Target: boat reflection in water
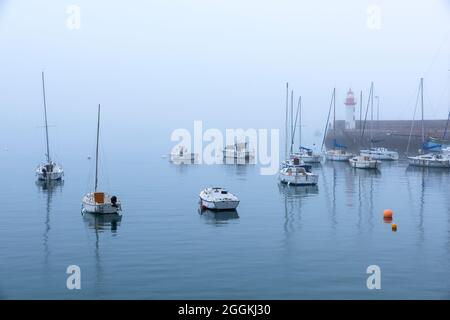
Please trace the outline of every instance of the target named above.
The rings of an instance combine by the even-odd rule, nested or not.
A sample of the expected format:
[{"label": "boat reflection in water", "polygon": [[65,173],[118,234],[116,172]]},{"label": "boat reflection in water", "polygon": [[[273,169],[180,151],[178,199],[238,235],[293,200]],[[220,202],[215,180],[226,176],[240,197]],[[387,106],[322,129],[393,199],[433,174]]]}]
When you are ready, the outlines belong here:
[{"label": "boat reflection in water", "polygon": [[116,232],[120,223],[122,219],[122,215],[118,214],[102,214],[84,213],[82,215],[85,222],[90,229],[94,229],[96,232],[101,232],[109,229],[113,232]]},{"label": "boat reflection in water", "polygon": [[198,208],[198,212],[201,218],[208,224],[212,224],[218,226],[222,225],[227,224],[231,221],[229,220],[235,220],[239,219],[239,216],[237,210],[226,210],[216,211],[205,209]]},{"label": "boat reflection in water", "polygon": [[64,184],[64,180],[37,180],[36,184],[40,193],[44,194],[46,197],[45,223],[43,237],[43,241],[45,260],[46,265],[50,254],[49,244],[48,246],[49,240],[49,233],[51,229],[51,205],[53,198],[54,193],[61,192]]}]

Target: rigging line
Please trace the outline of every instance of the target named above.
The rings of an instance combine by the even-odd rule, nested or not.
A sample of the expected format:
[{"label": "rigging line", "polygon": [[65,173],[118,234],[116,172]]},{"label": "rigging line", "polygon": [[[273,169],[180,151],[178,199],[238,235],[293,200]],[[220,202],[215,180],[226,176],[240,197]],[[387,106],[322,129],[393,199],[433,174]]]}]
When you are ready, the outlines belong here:
[{"label": "rigging line", "polygon": [[444,46],[444,44],[446,44],[448,43],[447,39],[450,35],[450,27],[447,32],[444,36],[443,40],[435,54],[432,59],[431,62],[426,71],[424,74],[424,77],[428,74],[435,62],[440,52]]},{"label": "rigging line", "polygon": [[407,156],[409,152],[410,143],[411,141],[412,131],[413,133],[414,123],[415,119],[418,105],[419,100],[420,92],[421,85],[419,85],[419,87],[417,91],[416,103],[415,105],[413,117],[411,124],[410,133],[408,138],[408,142],[406,152]]},{"label": "rigging line", "polygon": [[292,136],[291,143],[292,147],[294,145],[294,141],[296,130],[299,113],[299,111],[301,100],[301,96],[299,96],[298,104],[297,107],[295,120],[293,128],[294,128],[293,131]]},{"label": "rigging line", "polygon": [[324,134],[321,147],[321,151],[323,151],[323,148],[327,134],[329,127],[329,121],[331,113],[331,109],[333,105],[334,96],[334,92],[333,90],[332,100],[331,98],[330,105],[328,113],[327,120],[324,132]]},{"label": "rigging line", "polygon": [[364,120],[363,127],[361,135],[361,143],[362,145],[362,141],[365,131],[366,123],[368,114],[369,106],[371,99],[372,94],[373,96],[373,82],[371,85],[369,94],[366,109],[365,116]]}]

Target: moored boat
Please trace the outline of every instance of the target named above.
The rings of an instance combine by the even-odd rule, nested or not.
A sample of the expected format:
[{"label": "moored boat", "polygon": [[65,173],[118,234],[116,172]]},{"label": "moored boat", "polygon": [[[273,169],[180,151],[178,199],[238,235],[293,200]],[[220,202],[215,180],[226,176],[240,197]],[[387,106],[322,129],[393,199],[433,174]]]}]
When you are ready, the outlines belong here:
[{"label": "moored boat", "polygon": [[355,168],[366,169],[376,169],[379,167],[380,161],[365,155],[361,155],[359,156],[355,156],[349,159],[349,164],[350,162],[351,167]]},{"label": "moored boat", "polygon": [[207,188],[201,191],[199,195],[200,201],[200,205],[202,209],[217,210],[234,210],[238,207],[240,200],[232,193],[223,188],[219,187],[214,187],[210,188]]}]

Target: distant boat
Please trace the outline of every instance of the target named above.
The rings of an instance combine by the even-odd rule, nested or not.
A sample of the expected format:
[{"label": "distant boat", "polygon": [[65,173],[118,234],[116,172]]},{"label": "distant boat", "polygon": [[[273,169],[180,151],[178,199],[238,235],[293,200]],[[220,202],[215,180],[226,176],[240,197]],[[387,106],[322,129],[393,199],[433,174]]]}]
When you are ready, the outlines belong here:
[{"label": "distant boat", "polygon": [[370,156],[372,159],[377,160],[398,160],[399,156],[398,152],[389,150],[387,148],[381,147],[374,147],[369,149],[363,150],[360,151],[361,156]]},{"label": "distant boat", "polygon": [[47,117],[46,98],[45,93],[45,89],[44,72],[42,72],[42,79],[43,97],[44,111],[45,121],[46,143],[46,162],[38,166],[36,170],[36,174],[38,178],[38,180],[45,181],[61,180],[64,174],[64,171],[61,165],[58,164],[51,160],[49,144],[48,126]]},{"label": "distant boat", "polygon": [[174,162],[181,162],[185,161],[189,162],[193,162],[196,160],[197,156],[195,153],[190,153],[187,148],[183,146],[179,146],[176,151],[172,152],[170,155],[170,160]]},{"label": "distant boat", "polygon": [[200,205],[202,209],[215,210],[235,210],[239,204],[239,199],[233,194],[223,188],[217,187],[212,188],[207,188],[200,192],[199,196],[200,198]]},{"label": "distant boat", "polygon": [[324,144],[326,136],[328,130],[330,113],[333,106],[333,137],[334,135],[333,144],[333,149],[325,151],[325,159],[332,161],[348,161],[354,155],[345,150],[347,147],[338,143],[336,139],[336,88],[333,89],[332,100],[330,106],[327,119],[326,128],[322,144],[322,149]]},{"label": "distant boat", "polygon": [[409,156],[408,159],[409,165],[422,167],[439,168],[450,168],[450,157],[446,152],[440,153],[433,153],[423,154],[423,149],[426,148],[424,121],[424,80],[422,77],[420,83],[420,89],[419,87],[421,98],[421,111],[422,119],[421,117],[422,127],[422,150],[420,150],[420,154],[416,156]]},{"label": "distant boat", "polygon": [[98,169],[99,147],[100,118],[100,104],[98,107],[97,138],[96,147],[96,159],[95,178],[94,191],[85,195],[82,200],[82,212],[85,213],[111,214],[115,214],[121,211],[121,203],[116,196],[111,196],[107,193],[98,191]]},{"label": "distant boat", "polygon": [[359,156],[355,156],[349,159],[349,164],[350,162],[351,167],[355,168],[364,169],[378,169],[378,168],[380,164],[380,160],[376,160],[369,156],[361,155]]},{"label": "distant boat", "polygon": [[231,158],[229,159],[244,160],[249,160],[254,158],[255,156],[255,152],[254,150],[250,150],[247,142],[237,143],[237,142],[232,145],[227,145],[223,150],[223,157],[224,159]]},{"label": "distant boat", "polygon": [[308,172],[306,168],[302,166],[288,166],[281,169],[279,173],[279,182],[289,185],[296,186],[317,185],[318,181],[318,175],[311,172]]},{"label": "distant boat", "polygon": [[[398,160],[399,158],[398,152],[394,151],[391,151],[384,147],[372,147],[368,149],[360,150],[360,155],[365,157],[369,157],[375,160]],[[370,101],[371,108],[370,137],[370,142],[372,146],[374,142],[373,135],[373,121],[374,123],[373,114],[373,96],[374,92],[373,81],[370,89],[369,100],[367,106],[366,112],[366,116],[364,120],[364,125],[361,136],[361,142],[364,135],[365,128],[367,117],[369,102]]]}]

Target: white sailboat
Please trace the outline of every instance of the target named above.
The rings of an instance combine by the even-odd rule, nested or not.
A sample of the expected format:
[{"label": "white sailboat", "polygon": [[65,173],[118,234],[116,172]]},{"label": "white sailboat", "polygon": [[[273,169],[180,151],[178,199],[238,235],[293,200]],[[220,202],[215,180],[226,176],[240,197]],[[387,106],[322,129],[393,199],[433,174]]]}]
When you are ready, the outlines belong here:
[{"label": "white sailboat", "polygon": [[185,162],[183,161],[190,162],[195,162],[197,159],[197,154],[189,152],[187,148],[184,146],[180,146],[170,154],[170,160],[174,162]]},{"label": "white sailboat", "polygon": [[354,155],[346,151],[344,146],[338,145],[336,139],[336,89],[334,88],[332,96],[332,102],[330,105],[330,109],[328,114],[327,123],[327,127],[325,131],[322,146],[323,147],[327,132],[328,127],[331,108],[333,105],[333,129],[334,141],[333,139],[334,147],[332,150],[327,150],[325,154],[325,159],[332,161],[348,161]]},{"label": "white sailboat", "polygon": [[[450,168],[450,156],[444,152],[445,153],[438,153],[420,154],[416,156],[409,156],[408,159],[409,165],[414,166],[434,168]],[[420,83],[421,105],[422,137],[422,145],[425,146],[425,139],[424,116],[424,80],[422,77]]]},{"label": "white sailboat", "polygon": [[39,165],[36,169],[36,175],[40,181],[48,181],[61,180],[64,174],[62,166],[58,164],[51,160],[50,154],[49,141],[48,128],[47,115],[46,100],[45,89],[44,72],[42,72],[43,99],[44,109],[45,124],[46,140],[46,162]]},{"label": "white sailboat", "polygon": [[369,156],[361,155],[359,156],[355,156],[349,159],[349,164],[350,162],[351,167],[355,168],[364,169],[378,169],[378,168],[380,164],[380,160],[376,160]]},{"label": "white sailboat", "polygon": [[[360,155],[365,157],[369,157],[375,160],[398,160],[399,158],[398,152],[389,150],[384,147],[372,147],[368,149],[360,150]],[[373,113],[373,97],[374,92],[373,83],[372,81],[370,92],[369,99],[371,106],[370,141],[371,145],[374,143],[373,134],[373,124],[374,120]],[[364,133],[364,129],[362,130],[361,141],[363,137]],[[364,127],[365,128],[366,119],[364,121]],[[366,116],[367,118],[367,113],[368,109],[366,110]]]},{"label": "white sailboat", "polygon": [[[302,107],[301,96],[299,99],[299,104],[297,112],[299,123],[298,130],[299,128],[299,148],[298,152],[291,154],[291,158],[296,157],[300,159],[305,163],[320,163],[322,159],[322,155],[313,151],[313,150],[302,146]],[[296,121],[297,123],[297,118]]]},{"label": "white sailboat", "polygon": [[[318,182],[318,175],[311,172],[311,166],[305,164],[299,156],[292,152],[294,143],[295,131],[295,127],[293,123],[293,91],[291,94],[291,117],[290,119],[291,123],[290,138],[291,136],[290,154],[289,158],[282,162],[282,165],[279,174],[278,178],[280,182],[289,185],[295,186],[316,185]],[[289,116],[288,107],[288,87],[287,85],[286,108],[286,145],[285,154],[287,159],[288,147],[287,140],[289,136],[288,129]],[[299,105],[297,111],[297,115],[298,115],[301,99],[299,97]]]},{"label": "white sailboat", "polygon": [[100,118],[100,104],[98,107],[97,138],[96,147],[96,159],[95,178],[94,191],[87,194],[83,197],[82,202],[82,212],[85,213],[111,214],[115,214],[121,211],[121,203],[116,196],[111,196],[107,193],[98,191],[98,169],[99,147]]},{"label": "white sailboat", "polygon": [[223,150],[223,158],[225,159],[246,160],[250,160],[254,158],[255,156],[255,152],[253,149],[249,149],[249,146],[247,142],[237,142],[232,145],[227,145]]}]

